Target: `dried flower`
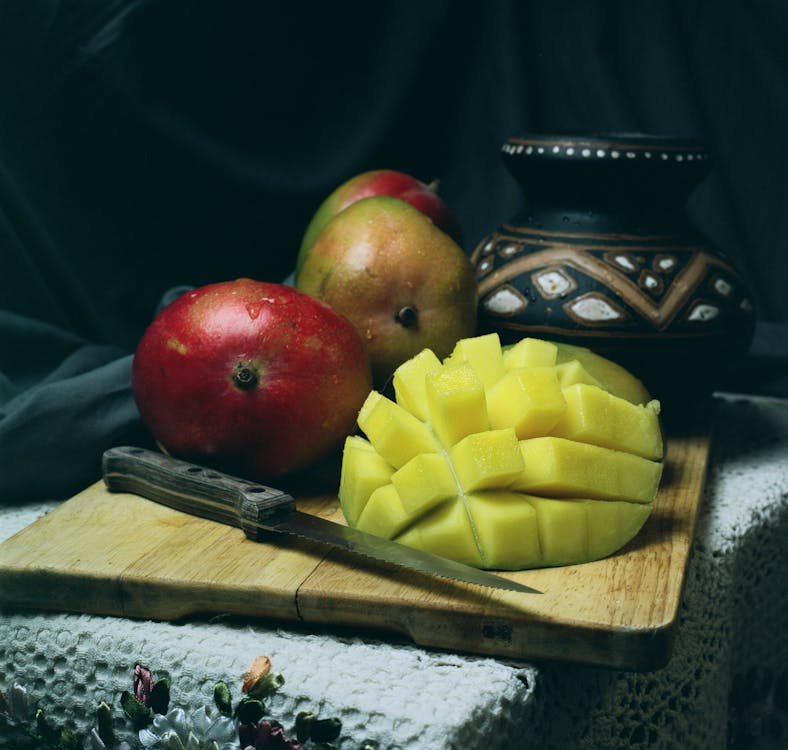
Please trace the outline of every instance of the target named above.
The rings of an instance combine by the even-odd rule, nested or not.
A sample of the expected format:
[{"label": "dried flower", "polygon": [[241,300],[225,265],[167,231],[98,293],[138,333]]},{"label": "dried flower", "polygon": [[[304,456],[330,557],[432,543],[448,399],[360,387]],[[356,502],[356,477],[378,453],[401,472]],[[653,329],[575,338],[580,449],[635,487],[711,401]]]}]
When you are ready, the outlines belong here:
[{"label": "dried flower", "polygon": [[264,720],[254,724],[240,724],[238,731],[241,747],[245,750],[300,750],[301,744],[295,740],[289,740],[285,737],[284,730],[278,722]]},{"label": "dried flower", "polygon": [[143,704],[148,706],[151,692],[153,687],[153,683],[151,670],[138,663],[134,665],[133,682],[133,692],[135,697]]},{"label": "dried flower", "polygon": [[259,683],[267,676],[271,669],[271,662],[269,656],[259,656],[254,659],[245,676],[242,687],[242,692],[247,693],[251,693],[255,686]]}]

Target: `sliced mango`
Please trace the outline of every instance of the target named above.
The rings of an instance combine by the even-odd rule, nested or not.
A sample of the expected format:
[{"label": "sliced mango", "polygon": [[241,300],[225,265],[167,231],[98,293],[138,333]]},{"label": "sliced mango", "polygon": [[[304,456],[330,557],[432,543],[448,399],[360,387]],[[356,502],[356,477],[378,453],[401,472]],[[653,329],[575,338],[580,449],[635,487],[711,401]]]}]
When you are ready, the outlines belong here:
[{"label": "sliced mango", "polygon": [[505,488],[517,477],[522,474],[524,467],[522,455],[514,430],[509,428],[500,430],[491,430],[469,435],[451,448],[449,454],[458,483],[464,492],[472,492],[478,490],[492,488]]},{"label": "sliced mango", "polygon": [[556,373],[561,387],[565,388],[575,384],[580,383],[602,387],[601,383],[588,372],[579,361],[574,360],[555,365]]},{"label": "sliced mango", "polygon": [[489,388],[502,377],[505,371],[503,354],[498,334],[492,333],[470,338],[462,339],[457,342],[453,351],[447,359],[446,364],[457,364],[468,363],[480,377],[485,388]]},{"label": "sliced mango", "polygon": [[659,423],[659,403],[653,400],[644,406],[633,404],[598,387],[579,383],[562,390],[567,405],[565,411],[549,432],[553,435],[600,446],[629,452],[650,459],[661,459],[663,452],[663,443]]},{"label": "sliced mango", "polygon": [[478,567],[511,569],[584,563],[615,553],[639,532],[652,510],[662,472],[663,443],[659,420],[659,402],[651,400],[639,380],[615,364],[585,349],[528,338],[503,352],[497,335],[461,340],[443,363],[428,349],[402,365],[394,374],[396,402],[373,390],[362,407],[357,420],[367,439],[355,435],[346,440],[339,495],[349,525]]},{"label": "sliced mango", "polygon": [[418,354],[408,360],[395,370],[392,380],[396,402],[420,420],[426,421],[428,417],[427,411],[426,376],[441,369],[442,365],[438,357],[429,349],[424,349]]},{"label": "sliced mango", "polygon": [[441,446],[434,433],[428,429],[426,425],[410,413],[390,399],[376,391],[372,391],[363,404],[357,419],[358,424],[374,447],[387,462],[396,468],[401,467],[416,455],[423,453],[440,452]]},{"label": "sliced mango", "polygon": [[522,340],[507,349],[504,353],[503,357],[505,368],[509,370],[526,367],[535,367],[552,366],[556,364],[558,349],[555,343],[529,337]]},{"label": "sliced mango", "polygon": [[652,505],[624,502],[625,501],[607,502],[588,502],[588,558],[593,560],[609,556],[618,550],[638,533],[649,516]]},{"label": "sliced mango", "polygon": [[417,525],[411,526],[395,539],[401,543],[476,567],[486,567],[479,550],[469,516],[465,504],[459,497],[452,501],[441,505],[430,513],[422,517]]},{"label": "sliced mango", "polygon": [[532,368],[519,368],[509,371],[494,385],[487,392],[487,409],[491,429],[501,429],[505,427],[513,427],[518,438],[522,439],[548,433],[560,419],[566,409],[566,402],[554,367],[536,367]]},{"label": "sliced mango", "polygon": [[590,375],[598,381],[602,388],[619,397],[636,404],[644,404],[652,399],[643,382],[619,364],[586,348],[561,342],[556,342],[557,350],[556,365],[572,361],[578,361]]},{"label": "sliced mango", "polygon": [[339,494],[342,499],[342,510],[349,524],[355,526],[363,509],[374,490],[391,482],[394,469],[375,449],[368,441],[358,435],[351,435],[346,438],[343,450],[343,458],[341,468]]},{"label": "sliced mango", "polygon": [[467,499],[468,507],[484,562],[484,566],[505,569],[520,569],[544,564],[544,557],[540,542],[537,514],[528,502],[524,502],[521,494],[503,490],[472,493]]},{"label": "sliced mango", "polygon": [[540,563],[546,566],[553,566],[577,563],[588,559],[588,501],[573,499],[557,499],[527,496],[526,500],[535,515],[541,552]]},{"label": "sliced mango", "polygon": [[476,372],[467,362],[455,364],[447,364],[439,371],[427,375],[426,382],[429,422],[436,436],[443,446],[450,447],[467,435],[489,429],[484,384]]},{"label": "sliced mango", "polygon": [[403,530],[412,519],[411,515],[406,511],[396,490],[391,483],[375,489],[370,496],[359,518],[359,527],[370,533],[387,539],[391,539]]},{"label": "sliced mango", "polygon": [[444,454],[418,454],[390,476],[390,480],[402,501],[405,510],[412,515],[420,514],[429,511],[438,504],[457,495],[457,484],[451,465]]},{"label": "sliced mango", "polygon": [[525,468],[513,481],[510,487],[524,492],[551,497],[565,498],[580,497],[604,500],[627,500],[638,503],[651,503],[655,498],[662,472],[662,464],[625,452],[557,437],[548,436],[524,440],[519,443]]}]

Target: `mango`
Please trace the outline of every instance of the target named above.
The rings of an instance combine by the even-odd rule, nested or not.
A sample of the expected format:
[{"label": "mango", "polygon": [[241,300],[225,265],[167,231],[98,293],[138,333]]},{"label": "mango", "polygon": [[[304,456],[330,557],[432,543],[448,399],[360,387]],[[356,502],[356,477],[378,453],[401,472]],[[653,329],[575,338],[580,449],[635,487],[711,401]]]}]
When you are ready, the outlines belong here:
[{"label": "mango", "polygon": [[492,430],[468,435],[450,449],[449,456],[454,469],[457,484],[463,492],[505,487],[521,474],[524,468],[522,456],[514,430],[510,429]]},{"label": "mango", "polygon": [[359,426],[366,434],[370,442],[381,456],[390,464],[396,468],[403,466],[414,456],[423,453],[440,452],[441,448],[437,438],[424,423],[396,403],[376,391],[371,391],[361,408],[357,420]]},{"label": "mango", "polygon": [[499,337],[495,333],[459,340],[451,354],[447,359],[446,363],[456,364],[467,363],[480,377],[485,388],[489,388],[501,378],[505,372],[504,359]]},{"label": "mango", "polygon": [[529,337],[504,351],[496,334],[460,340],[444,361],[426,349],[400,366],[394,374],[394,401],[373,390],[359,412],[358,423],[366,438],[356,435],[346,438],[339,492],[342,507],[349,525],[480,568],[507,569],[580,564],[616,553],[639,532],[652,510],[662,473],[663,443],[659,419],[660,406],[630,373],[590,351]]},{"label": "mango", "polygon": [[511,488],[534,494],[560,498],[583,497],[602,500],[627,500],[638,503],[651,503],[655,498],[662,472],[662,464],[633,454],[557,437],[548,436],[524,440],[519,443],[523,459],[524,468],[511,484]]},{"label": "mango", "polygon": [[411,519],[392,483],[376,488],[370,496],[359,518],[358,525],[370,533],[386,538],[392,538],[401,532],[408,524]]},{"label": "mango", "polygon": [[555,343],[528,337],[507,348],[503,355],[504,365],[507,370],[525,367],[533,367],[552,366],[556,364],[558,352],[558,347]]},{"label": "mango", "polygon": [[339,496],[343,497],[343,512],[351,525],[355,525],[371,494],[380,487],[391,483],[394,469],[375,449],[368,441],[359,436],[351,435],[346,438],[343,453],[343,459],[341,467]]},{"label": "mango", "polygon": [[554,367],[538,367],[530,368],[519,368],[509,371],[487,390],[487,410],[491,428],[500,429],[509,426],[513,427],[518,438],[522,439],[549,433],[564,414],[567,405]]},{"label": "mango", "polygon": [[392,380],[396,402],[420,420],[426,420],[427,414],[426,376],[441,369],[441,362],[431,349],[424,349],[419,353],[405,362],[395,370]]},{"label": "mango", "polygon": [[390,476],[390,480],[402,501],[404,509],[411,515],[424,513],[443,501],[456,497],[456,480],[450,464],[443,454],[418,454]]},{"label": "mango", "polygon": [[569,362],[576,362],[584,368],[590,376],[594,378],[603,389],[634,404],[646,404],[650,399],[650,395],[644,384],[630,372],[620,365],[586,348],[562,342],[557,342],[556,364],[560,365]]},{"label": "mango", "polygon": [[456,364],[448,364],[438,371],[427,375],[426,379],[427,409],[430,425],[441,444],[446,447],[450,447],[467,435],[489,429],[489,421],[487,413],[485,388],[482,379],[467,362]]},{"label": "mango", "polygon": [[565,411],[552,427],[549,434],[613,449],[626,451],[651,459],[661,459],[663,451],[663,444],[659,423],[659,403],[651,400],[644,406],[633,404],[598,387],[578,383],[562,390],[567,405]]}]

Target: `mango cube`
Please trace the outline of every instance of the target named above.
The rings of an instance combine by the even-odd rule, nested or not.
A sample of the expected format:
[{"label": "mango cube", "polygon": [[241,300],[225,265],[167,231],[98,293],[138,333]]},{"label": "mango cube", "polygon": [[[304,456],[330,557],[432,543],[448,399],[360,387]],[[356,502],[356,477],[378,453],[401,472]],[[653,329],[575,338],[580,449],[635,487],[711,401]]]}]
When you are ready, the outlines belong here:
[{"label": "mango cube", "polygon": [[511,484],[511,488],[534,494],[557,498],[580,497],[607,500],[626,500],[639,503],[651,503],[655,498],[662,472],[662,464],[625,452],[557,437],[547,436],[520,441],[520,447],[524,463],[524,469]]},{"label": "mango cube", "polygon": [[449,454],[459,484],[463,491],[468,492],[490,488],[505,488],[518,476],[522,473],[524,466],[522,455],[515,433],[511,428],[499,430],[491,430],[469,435],[451,448]]},{"label": "mango cube", "polygon": [[659,422],[659,404],[653,400],[644,406],[636,405],[596,387],[579,383],[562,390],[566,403],[566,410],[550,431],[552,435],[632,453],[648,459],[661,459],[663,452],[663,444]]},{"label": "mango cube", "polygon": [[396,538],[398,542],[480,568],[485,566],[478,547],[469,515],[464,503],[458,498],[453,501],[439,506],[433,511],[422,518],[417,525],[411,526]]},{"label": "mango cube", "polygon": [[549,433],[566,409],[565,400],[554,367],[534,367],[511,370],[487,391],[487,410],[491,429],[500,429],[512,426],[520,439]]},{"label": "mango cube", "polygon": [[428,349],[399,366],[393,377],[396,402],[373,390],[363,405],[356,421],[366,437],[350,436],[345,443],[339,494],[345,516],[351,526],[477,567],[511,569],[584,563],[615,553],[638,533],[652,511],[662,473],[663,446],[658,402],[652,400],[640,381],[621,367],[587,349],[527,337],[503,352],[497,334],[460,340],[443,363]]},{"label": "mango cube", "polygon": [[498,334],[493,333],[470,338],[462,339],[457,342],[452,353],[447,359],[446,364],[457,364],[468,363],[480,377],[485,388],[489,388],[502,377],[505,371],[503,354]]},{"label": "mango cube", "polygon": [[552,366],[556,364],[558,348],[554,343],[534,338],[525,338],[506,350],[503,356],[505,369],[510,370],[519,368]]},{"label": "mango cube", "polygon": [[562,389],[578,383],[602,387],[599,381],[591,375],[581,363],[577,360],[570,360],[570,361],[555,365],[555,368],[559,383]]},{"label": "mango cube", "polygon": [[542,555],[541,561],[544,566],[566,565],[581,562],[588,557],[588,511],[589,501],[573,499],[558,499],[528,496],[527,501],[535,514]]},{"label": "mango cube", "polygon": [[359,527],[364,528],[367,532],[387,539],[391,539],[403,530],[411,520],[412,516],[405,510],[396,490],[392,484],[388,484],[374,490],[364,508],[359,519]]},{"label": "mango cube", "polygon": [[355,526],[364,507],[371,494],[379,487],[390,483],[394,469],[374,448],[368,441],[358,435],[351,435],[346,438],[343,450],[343,458],[341,467],[339,495],[343,512],[349,524]]},{"label": "mango cube", "polygon": [[411,460],[391,475],[390,481],[395,487],[405,509],[411,515],[422,514],[443,501],[456,496],[458,492],[457,484],[451,467],[446,457],[442,454],[433,454],[415,455]]},{"label": "mango cube", "polygon": [[443,446],[450,447],[467,435],[489,429],[484,385],[481,379],[473,368],[467,363],[445,365],[440,371],[427,375],[426,382],[429,422],[436,436]]},{"label": "mango cube", "polygon": [[427,410],[426,376],[441,369],[442,364],[432,350],[424,349],[418,354],[408,360],[395,370],[392,381],[396,398],[396,402],[420,420],[426,421],[428,417]]},{"label": "mango cube", "polygon": [[485,567],[493,567],[501,569],[517,569],[542,564],[543,557],[538,529],[537,515],[529,503],[523,501],[523,496],[518,493],[499,490],[495,491],[475,493],[468,497],[468,505]]},{"label": "mango cube", "polygon": [[372,391],[362,406],[357,419],[359,427],[363,430],[369,441],[383,458],[395,468],[399,468],[416,455],[423,453],[439,452],[441,448],[436,436],[428,429],[426,425],[396,403],[376,391]]},{"label": "mango cube", "polygon": [[603,389],[634,404],[646,404],[650,399],[650,395],[642,382],[622,366],[586,348],[561,342],[558,342],[556,364],[560,365],[574,360],[580,363],[587,372],[596,380]]}]

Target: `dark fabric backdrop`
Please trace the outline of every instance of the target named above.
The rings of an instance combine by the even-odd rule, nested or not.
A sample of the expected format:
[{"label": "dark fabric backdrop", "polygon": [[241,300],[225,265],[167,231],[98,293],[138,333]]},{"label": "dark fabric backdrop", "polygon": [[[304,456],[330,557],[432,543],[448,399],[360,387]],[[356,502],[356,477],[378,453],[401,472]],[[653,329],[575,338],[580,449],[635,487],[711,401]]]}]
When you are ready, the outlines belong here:
[{"label": "dark fabric backdrop", "polygon": [[443,195],[463,223],[467,249],[521,207],[518,189],[498,158],[505,137],[525,131],[636,131],[702,137],[717,157],[714,171],[692,197],[689,208],[693,220],[743,271],[754,293],[759,321],[751,374],[735,387],[768,393],[788,393],[778,368],[788,362],[788,273],[788,5],[782,0],[699,0],[635,3],[628,0],[458,3],[450,0],[336,3],[206,2],[202,0],[0,0],[0,499],[68,496],[99,477],[100,451],[117,441],[148,441],[130,395],[129,370],[134,347],[168,289],[243,276],[281,282],[292,269],[303,230],[320,201],[342,181],[364,170],[385,167],[408,172],[426,181],[440,177]]}]

